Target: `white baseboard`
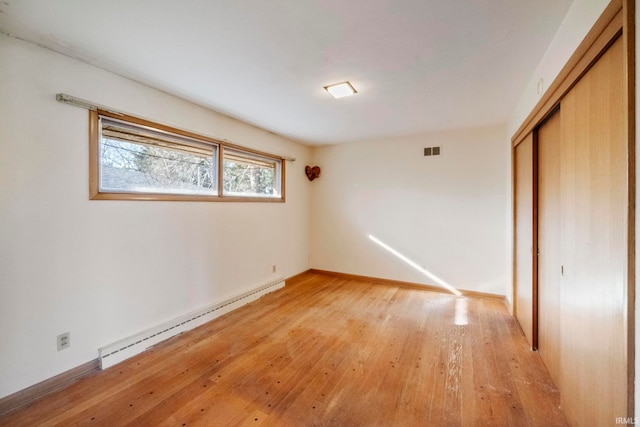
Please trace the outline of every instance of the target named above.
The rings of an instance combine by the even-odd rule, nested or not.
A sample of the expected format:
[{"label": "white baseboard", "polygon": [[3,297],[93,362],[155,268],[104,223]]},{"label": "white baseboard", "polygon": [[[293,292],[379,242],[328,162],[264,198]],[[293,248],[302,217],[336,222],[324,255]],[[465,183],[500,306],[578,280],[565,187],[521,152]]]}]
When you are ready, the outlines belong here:
[{"label": "white baseboard", "polygon": [[106,346],[99,349],[99,358],[101,369],[105,369],[136,355],[163,341],[176,335],[194,328],[259,298],[264,295],[285,286],[284,278],[275,281],[231,298],[222,302],[216,303],[184,315]]}]

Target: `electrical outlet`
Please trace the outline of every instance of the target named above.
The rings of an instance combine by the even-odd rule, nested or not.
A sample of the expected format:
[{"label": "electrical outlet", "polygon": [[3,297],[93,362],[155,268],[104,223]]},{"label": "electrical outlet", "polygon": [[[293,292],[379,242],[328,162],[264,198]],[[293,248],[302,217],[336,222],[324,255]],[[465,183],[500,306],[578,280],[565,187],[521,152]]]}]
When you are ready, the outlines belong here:
[{"label": "electrical outlet", "polygon": [[57,336],[57,350],[60,351],[66,349],[70,347],[70,334],[71,333],[67,332]]},{"label": "electrical outlet", "polygon": [[276,265],[273,265],[272,268],[272,273],[275,273],[277,269]]}]

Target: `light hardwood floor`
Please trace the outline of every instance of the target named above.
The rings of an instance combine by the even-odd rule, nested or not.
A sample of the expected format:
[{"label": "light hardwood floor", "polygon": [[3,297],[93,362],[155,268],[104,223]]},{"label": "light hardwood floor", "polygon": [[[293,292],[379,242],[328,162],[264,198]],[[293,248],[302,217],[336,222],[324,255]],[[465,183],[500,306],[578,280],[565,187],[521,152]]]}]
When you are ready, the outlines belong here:
[{"label": "light hardwood floor", "polygon": [[0,425],[175,426],[225,426],[229,425],[312,426],[550,426],[566,424],[559,407],[559,395],[537,353],[531,352],[521,331],[500,300],[476,298],[458,299],[452,295],[307,273],[287,282],[286,287],[187,333],[175,337],[134,358],[82,380],[0,420]]}]

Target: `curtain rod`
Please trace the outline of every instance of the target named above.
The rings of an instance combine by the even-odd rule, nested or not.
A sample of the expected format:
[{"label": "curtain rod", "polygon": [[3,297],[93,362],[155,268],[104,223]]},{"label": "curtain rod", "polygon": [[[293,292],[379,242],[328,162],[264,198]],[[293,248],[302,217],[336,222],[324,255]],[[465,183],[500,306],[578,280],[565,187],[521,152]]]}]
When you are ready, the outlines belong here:
[{"label": "curtain rod", "polygon": [[[122,116],[129,115],[125,113],[100,104],[96,104],[86,100],[62,93],[58,93],[56,96],[56,100],[60,102],[83,108],[93,111],[101,110],[106,111],[110,113]],[[284,160],[293,162],[297,159],[289,156],[279,156]],[[239,145],[237,146],[241,147],[244,145],[236,144],[232,141],[222,138],[221,140],[230,144]],[[247,149],[251,149],[253,147],[246,147]]]}]

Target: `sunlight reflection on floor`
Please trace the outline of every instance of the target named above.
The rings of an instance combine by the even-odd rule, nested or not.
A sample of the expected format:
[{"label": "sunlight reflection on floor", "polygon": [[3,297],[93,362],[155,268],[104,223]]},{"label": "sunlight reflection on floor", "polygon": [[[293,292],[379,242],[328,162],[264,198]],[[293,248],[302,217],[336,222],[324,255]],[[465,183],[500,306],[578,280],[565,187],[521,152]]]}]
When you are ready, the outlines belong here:
[{"label": "sunlight reflection on floor", "polygon": [[456,299],[455,310],[455,318],[454,323],[459,326],[463,326],[468,324],[468,299],[464,297],[459,297]]}]

